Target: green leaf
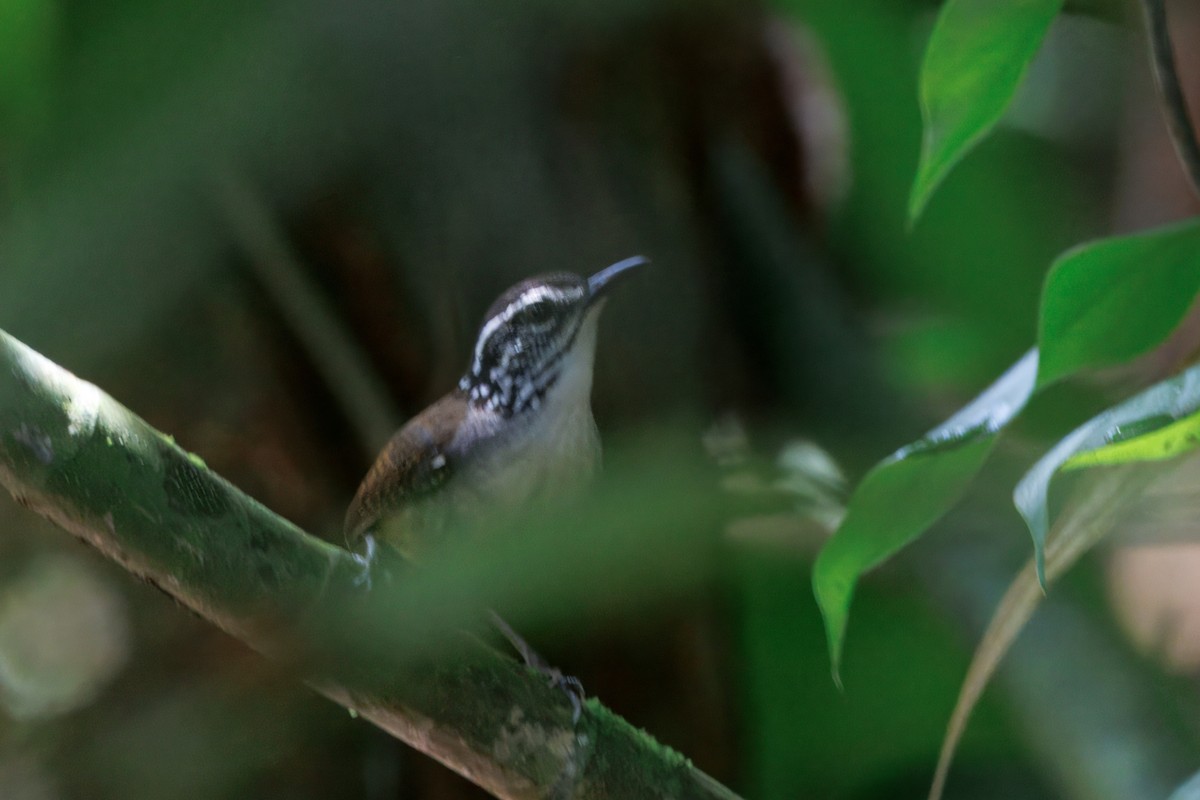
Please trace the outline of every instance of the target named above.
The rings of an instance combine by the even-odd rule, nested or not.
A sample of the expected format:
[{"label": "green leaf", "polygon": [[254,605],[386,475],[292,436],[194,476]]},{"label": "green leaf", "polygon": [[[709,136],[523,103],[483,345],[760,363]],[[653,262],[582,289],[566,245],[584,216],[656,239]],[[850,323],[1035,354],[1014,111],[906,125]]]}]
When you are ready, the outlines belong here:
[{"label": "green leaf", "polygon": [[1163,340],[1179,324],[1200,290],[1200,221],[1193,220],[1147,232],[1095,242],[1071,250],[1056,261],[1048,275],[1042,297],[1038,342],[1042,354],[1038,382],[1041,387],[1079,369],[1112,365],[1149,351]]},{"label": "green leaf", "polygon": [[872,469],[851,496],[843,522],[821,552],[814,567],[814,593],[824,619],[834,678],[838,680],[846,624],[854,587],[859,577],[921,534],[954,504],[989,455],[997,433],[1023,408],[1033,390],[1038,358],[1036,349],[1030,351],[968,406],[917,441],[897,451]]},{"label": "green leaf", "polygon": [[1089,456],[1096,463],[1116,463],[1151,460],[1150,456],[1167,451],[1154,460],[1160,460],[1190,449],[1195,445],[1196,422],[1190,418],[1200,409],[1200,366],[1196,366],[1167,381],[1158,384],[1128,400],[1096,416],[1065,437],[1029,470],[1014,489],[1014,502],[1029,527],[1034,542],[1038,581],[1045,587],[1045,542],[1049,521],[1047,502],[1050,482],[1060,469],[1074,460],[1073,468],[1087,466]]},{"label": "green leaf", "polygon": [[1052,21],[1061,9],[1064,0],[947,0],[938,16],[925,55],[920,78],[920,99],[925,126],[920,160],[909,200],[910,221],[919,217],[933,191],[952,167],[997,123],[1014,96]]},{"label": "green leaf", "polygon": [[1073,456],[1061,466],[1062,471],[1066,471],[1097,466],[1111,466],[1130,463],[1165,460],[1188,452],[1200,445],[1200,412],[1158,427],[1160,418],[1151,419],[1152,430],[1142,435],[1127,435],[1125,428],[1109,445]]}]

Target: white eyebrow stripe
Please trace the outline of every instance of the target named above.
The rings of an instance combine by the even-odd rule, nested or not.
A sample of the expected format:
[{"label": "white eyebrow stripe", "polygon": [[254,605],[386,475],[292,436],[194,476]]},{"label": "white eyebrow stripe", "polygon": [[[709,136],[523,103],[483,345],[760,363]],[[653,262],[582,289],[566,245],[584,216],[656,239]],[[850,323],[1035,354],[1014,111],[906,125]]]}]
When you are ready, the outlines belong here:
[{"label": "white eyebrow stripe", "polygon": [[484,346],[499,327],[506,324],[518,313],[536,302],[552,297],[556,294],[568,294],[562,291],[541,285],[532,287],[521,294],[499,314],[493,317],[486,322],[478,337],[474,355],[473,371],[478,372],[481,365]]}]

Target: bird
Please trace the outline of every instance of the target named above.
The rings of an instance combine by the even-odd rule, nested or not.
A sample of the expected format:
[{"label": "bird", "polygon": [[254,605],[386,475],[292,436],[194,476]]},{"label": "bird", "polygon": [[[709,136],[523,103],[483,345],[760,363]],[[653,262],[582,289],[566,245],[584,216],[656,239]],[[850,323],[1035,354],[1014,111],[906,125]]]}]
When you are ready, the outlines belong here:
[{"label": "bird", "polygon": [[345,516],[344,533],[351,550],[369,535],[397,549],[408,561],[419,562],[448,532],[482,525],[503,511],[578,495],[598,469],[602,451],[590,401],[599,316],[612,289],[649,260],[640,255],[613,264],[586,278],[564,272],[535,276],[504,290],[483,317],[468,368],[452,390],[413,417],[387,442],[358,488]]},{"label": "bird", "polygon": [[[412,418],[386,444],[358,488],[345,516],[344,533],[350,550],[365,549],[367,564],[374,558],[377,540],[399,552],[406,562],[418,564],[452,535],[478,530],[505,513],[563,502],[581,493],[599,468],[602,447],[590,404],[599,316],[613,288],[650,261],[639,255],[616,262],[586,278],[567,272],[544,274],[521,281],[503,292],[484,315],[467,369],[453,389]],[[571,684],[552,669],[495,613],[492,620],[531,666]]]}]

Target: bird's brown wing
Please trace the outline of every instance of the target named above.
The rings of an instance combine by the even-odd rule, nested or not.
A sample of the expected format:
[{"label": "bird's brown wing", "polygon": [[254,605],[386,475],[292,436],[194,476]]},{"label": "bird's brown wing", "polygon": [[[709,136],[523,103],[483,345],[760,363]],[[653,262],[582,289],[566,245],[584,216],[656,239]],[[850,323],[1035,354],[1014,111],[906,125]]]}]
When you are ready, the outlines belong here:
[{"label": "bird's brown wing", "polygon": [[448,449],[467,411],[466,397],[457,391],[442,398],[405,424],[392,438],[381,452],[359,487],[346,515],[344,531],[348,546],[352,547],[383,518],[398,512],[408,505],[436,491],[453,474],[455,457]]}]

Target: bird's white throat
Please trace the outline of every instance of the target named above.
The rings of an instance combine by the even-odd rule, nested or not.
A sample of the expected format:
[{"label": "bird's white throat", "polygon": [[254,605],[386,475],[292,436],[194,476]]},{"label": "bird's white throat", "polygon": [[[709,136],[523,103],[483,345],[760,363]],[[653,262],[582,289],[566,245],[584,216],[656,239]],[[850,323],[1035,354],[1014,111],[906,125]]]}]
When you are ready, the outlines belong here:
[{"label": "bird's white throat", "polygon": [[524,415],[522,419],[501,419],[498,415],[481,409],[471,412],[461,434],[474,437],[482,433],[493,436],[493,441],[470,468],[473,484],[500,506],[514,507],[546,498],[569,497],[589,481],[599,464],[600,442],[590,403],[599,312],[599,304],[588,311],[569,353],[565,355],[559,376],[536,411]]}]

